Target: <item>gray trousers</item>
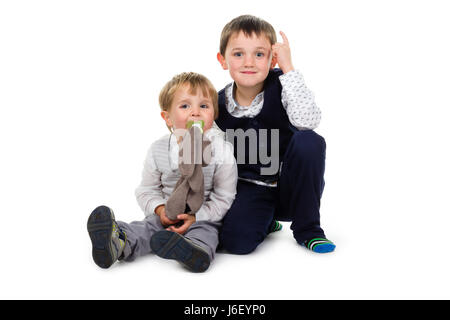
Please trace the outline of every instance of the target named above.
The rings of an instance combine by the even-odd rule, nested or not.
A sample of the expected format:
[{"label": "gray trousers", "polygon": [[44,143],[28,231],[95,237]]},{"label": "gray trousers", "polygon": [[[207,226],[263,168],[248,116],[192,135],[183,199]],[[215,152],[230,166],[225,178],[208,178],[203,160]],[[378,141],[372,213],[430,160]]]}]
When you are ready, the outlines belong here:
[{"label": "gray trousers", "polygon": [[[145,220],[128,223],[117,221],[117,223],[122,230],[126,233],[127,239],[124,250],[123,255],[123,261],[132,261],[141,256],[151,253],[150,240],[156,232],[167,229],[161,224],[159,216],[156,215],[146,216]],[[211,261],[214,259],[215,253],[218,243],[218,229],[221,225],[220,223],[205,221],[199,221],[194,223],[193,223],[183,236],[204,249],[208,254]]]}]

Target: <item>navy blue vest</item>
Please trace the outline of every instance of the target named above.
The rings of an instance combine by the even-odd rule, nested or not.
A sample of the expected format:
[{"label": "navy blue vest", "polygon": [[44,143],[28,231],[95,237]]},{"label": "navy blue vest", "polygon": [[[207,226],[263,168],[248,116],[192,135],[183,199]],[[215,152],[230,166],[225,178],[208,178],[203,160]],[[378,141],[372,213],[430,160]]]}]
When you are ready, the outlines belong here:
[{"label": "navy blue vest", "polygon": [[[256,146],[257,150],[256,154],[259,155],[260,148],[264,148],[263,154],[267,155],[270,158],[276,156],[271,154],[271,129],[279,129],[279,147],[278,154],[279,164],[283,161],[283,157],[293,133],[294,128],[291,124],[284,108],[281,102],[281,84],[278,78],[283,72],[279,69],[274,69],[269,72],[264,84],[264,103],[261,111],[255,118],[237,118],[232,116],[226,108],[225,89],[218,92],[219,116],[215,121],[218,126],[224,131],[231,129],[235,130],[240,128],[246,131],[249,129],[254,129],[256,133]],[[238,175],[242,178],[258,180],[270,183],[278,180],[279,170],[279,165],[276,174],[270,175],[261,175],[261,168],[267,167],[271,167],[271,163],[265,164],[261,163],[261,158],[257,156],[257,163],[249,163],[250,151],[249,144],[250,138],[245,138],[245,163],[241,164],[238,161]],[[236,136],[227,135],[227,140],[234,144],[234,156],[238,159],[237,151],[238,145]],[[261,139],[259,129],[266,129],[267,134],[265,138]]]}]

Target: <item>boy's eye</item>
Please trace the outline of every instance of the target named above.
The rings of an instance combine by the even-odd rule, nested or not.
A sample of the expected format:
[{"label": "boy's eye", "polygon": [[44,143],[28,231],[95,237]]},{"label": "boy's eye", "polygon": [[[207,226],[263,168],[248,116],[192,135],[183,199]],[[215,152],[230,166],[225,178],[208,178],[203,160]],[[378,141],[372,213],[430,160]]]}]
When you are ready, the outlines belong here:
[{"label": "boy's eye", "polygon": [[256,53],[256,56],[259,57],[263,57],[264,55],[264,53],[263,52],[260,52]]},{"label": "boy's eye", "polygon": [[209,108],[209,106],[205,104],[201,105],[200,107],[205,109]]},{"label": "boy's eye", "polygon": [[242,55],[242,53],[240,52],[235,52],[233,55],[237,57],[241,57]]},{"label": "boy's eye", "polygon": [[180,106],[180,108],[185,109],[185,108],[189,108],[189,105],[185,104],[184,104]]}]

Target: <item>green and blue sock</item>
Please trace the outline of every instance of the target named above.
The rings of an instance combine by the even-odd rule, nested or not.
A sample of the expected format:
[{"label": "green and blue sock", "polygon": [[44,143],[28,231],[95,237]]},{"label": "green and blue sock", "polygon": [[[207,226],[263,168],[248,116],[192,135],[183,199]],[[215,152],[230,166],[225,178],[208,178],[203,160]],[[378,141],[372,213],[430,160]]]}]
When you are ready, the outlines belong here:
[{"label": "green and blue sock", "polygon": [[278,231],[282,230],[282,225],[279,221],[275,220],[273,220],[269,228],[269,233],[277,232]]},{"label": "green and blue sock", "polygon": [[325,238],[313,238],[313,239],[305,241],[302,245],[303,246],[310,250],[314,252],[321,253],[326,253],[334,251],[336,246],[333,242]]}]

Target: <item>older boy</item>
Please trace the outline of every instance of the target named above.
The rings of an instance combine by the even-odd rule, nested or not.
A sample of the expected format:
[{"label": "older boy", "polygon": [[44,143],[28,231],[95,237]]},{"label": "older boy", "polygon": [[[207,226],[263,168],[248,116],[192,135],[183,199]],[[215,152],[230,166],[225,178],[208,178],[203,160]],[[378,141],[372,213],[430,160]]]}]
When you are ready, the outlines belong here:
[{"label": "older boy", "polygon": [[207,269],[214,257],[218,241],[218,228],[223,217],[232,204],[236,192],[237,170],[232,150],[232,146],[221,137],[219,130],[211,128],[218,113],[217,104],[217,93],[209,80],[202,75],[190,72],[177,75],[165,85],[160,94],[161,115],[170,130],[183,131],[189,121],[204,121],[203,131],[205,138],[211,141],[211,155],[208,166],[202,167],[204,186],[204,202],[198,211],[193,215],[180,212],[176,220],[170,220],[166,215],[165,206],[180,178],[179,163],[179,151],[183,136],[166,135],[154,142],[149,149],[142,174],[142,182],[136,190],[137,201],[146,215],[145,220],[128,223],[116,221],[112,210],[105,206],[98,207],[91,214],[88,220],[88,230],[93,246],[92,251],[94,262],[102,268],[108,268],[117,260],[131,261],[140,256],[153,252],[162,258],[173,259],[181,263],[191,271],[202,272]]},{"label": "older boy", "polygon": [[[280,169],[271,174],[264,174],[262,169],[267,169],[267,161],[248,162],[249,156],[245,156],[245,163],[238,162],[238,181],[236,198],[224,220],[220,235],[221,246],[229,252],[237,254],[246,254],[252,252],[264,239],[271,230],[276,222],[275,218],[286,221],[292,221],[291,228],[296,241],[301,245],[315,252],[332,252],[336,246],[327,239],[320,225],[320,199],[324,187],[325,145],[324,139],[312,130],[318,126],[321,115],[320,110],[315,106],[313,95],[305,85],[302,75],[293,68],[288,40],[285,34],[280,32],[284,43],[276,43],[276,34],[272,26],[264,20],[247,14],[234,19],[225,26],[221,34],[220,51],[216,56],[224,70],[229,70],[230,75],[234,81],[219,92],[219,116],[215,122],[223,131],[227,131],[227,138],[234,142],[235,156],[239,159],[236,140],[230,139],[228,132],[239,129],[253,132],[257,137],[255,145],[246,141],[245,152],[250,153],[260,149],[271,150],[270,136],[278,137],[278,149],[271,153],[271,158],[277,157],[282,165]],[[273,69],[277,63],[281,69]],[[260,134],[266,130],[265,138]]]}]

